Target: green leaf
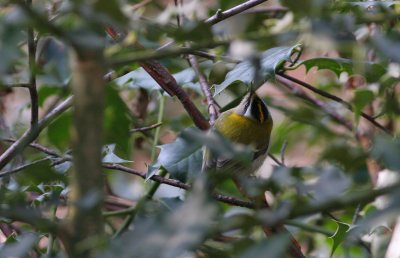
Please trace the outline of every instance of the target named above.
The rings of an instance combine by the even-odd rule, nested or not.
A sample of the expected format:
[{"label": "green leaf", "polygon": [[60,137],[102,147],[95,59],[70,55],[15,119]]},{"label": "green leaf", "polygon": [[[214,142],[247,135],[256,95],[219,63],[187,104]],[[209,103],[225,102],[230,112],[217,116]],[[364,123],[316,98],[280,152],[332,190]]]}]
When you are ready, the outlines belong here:
[{"label": "green leaf", "polygon": [[371,42],[379,52],[380,53],[384,55],[388,59],[398,63],[400,62],[400,47],[398,43],[400,39],[400,34],[398,33],[392,32],[389,34],[384,34],[377,32],[376,32],[371,39]]},{"label": "green leaf", "polygon": [[130,113],[129,109],[125,103],[119,95],[119,93],[113,86],[108,86],[106,89],[106,102],[104,122],[105,136],[105,144],[115,143],[117,152],[121,151],[124,156],[129,157],[131,149],[131,144],[129,140],[131,136],[130,129],[131,124]]},{"label": "green leaf", "polygon": [[[365,168],[365,163],[366,155],[363,150],[359,147],[355,146],[351,146],[346,140],[336,140],[329,145],[329,148],[325,148],[320,157],[320,161],[327,161],[333,164],[338,165],[346,171],[353,172]],[[344,152],[347,155],[343,155]]]},{"label": "green leaf", "polygon": [[[300,45],[296,45],[291,47],[277,47],[269,49],[262,53],[260,61],[260,74],[265,82],[274,77],[274,76],[278,69],[286,62],[291,62],[291,58],[295,53],[299,52]],[[246,60],[238,64],[229,72],[227,74],[224,81],[220,84],[215,85],[215,91],[214,96],[220,93],[229,86],[235,82],[239,81],[249,85],[253,82],[255,73],[255,69],[252,61]],[[254,85],[257,86],[262,86],[260,85]]]},{"label": "green leaf", "polygon": [[18,237],[17,241],[12,243],[3,245],[0,249],[0,257],[26,257],[26,256],[30,250],[31,251],[34,246],[37,242],[39,237],[35,234],[29,233],[24,233],[24,234]]},{"label": "green leaf", "polygon": [[112,163],[116,164],[123,163],[127,163],[134,162],[128,160],[122,159],[119,157],[114,153],[115,149],[115,144],[108,144],[110,145],[105,145],[103,148],[103,152],[105,152],[105,156],[102,158],[102,162],[105,163]]},{"label": "green leaf", "polygon": [[60,89],[56,87],[46,86],[48,85],[42,85],[38,90],[38,103],[40,107],[42,107],[44,103],[48,98],[50,96],[55,95],[60,92]]},{"label": "green leaf", "polygon": [[356,74],[358,72],[363,72],[367,81],[370,82],[375,82],[379,80],[386,72],[386,68],[382,65],[377,63],[369,62],[362,62],[354,61],[350,59],[339,58],[323,57],[319,57],[301,61],[297,66],[304,65],[306,68],[307,73],[311,68],[316,67],[321,70],[322,69],[327,69],[332,71],[339,77],[341,73],[346,72],[350,75]]},{"label": "green leaf", "polygon": [[95,11],[98,13],[102,13],[107,15],[108,16],[113,20],[111,21],[122,23],[120,24],[125,24],[128,20],[120,8],[120,3],[116,0],[96,0],[94,4]]},{"label": "green leaf", "polygon": [[177,28],[173,28],[173,30],[170,30],[169,36],[173,38],[177,41],[187,41],[200,42],[213,38],[213,35],[211,31],[211,27],[203,22],[195,22],[188,20],[181,27]]},{"label": "green leaf", "polygon": [[55,181],[65,181],[66,179],[65,175],[57,172],[50,166],[50,161],[46,162],[41,162],[30,166],[18,173],[15,177],[17,182],[22,185],[27,186],[34,184],[38,185],[42,183],[52,183]]},{"label": "green leaf", "polygon": [[66,45],[62,42],[58,40],[53,37],[44,37],[39,40],[37,48],[37,53],[36,57],[38,65],[41,69],[41,73],[37,75],[38,84],[44,84],[56,86],[60,87],[65,86],[69,83],[71,71],[70,72],[68,49]]},{"label": "green leaf", "polygon": [[154,175],[157,170],[162,166],[167,170],[172,177],[184,182],[189,178],[194,175],[198,174],[200,172],[202,163],[202,147],[201,143],[195,143],[189,139],[182,138],[182,134],[180,134],[174,142],[160,146],[161,151],[157,159],[156,163],[152,166],[150,166],[146,178],[149,178]]},{"label": "green leaf", "polygon": [[361,7],[367,10],[368,10],[372,7],[383,7],[388,8],[394,5],[400,3],[397,1],[367,1],[365,2],[346,2],[346,4],[354,6]]},{"label": "green leaf", "polygon": [[[149,91],[159,90],[161,89],[158,84],[142,67],[139,68],[120,77],[113,81],[120,87],[126,87],[130,89],[134,89],[143,88]],[[178,85],[185,88],[189,88],[198,92],[201,93],[200,85],[197,81],[197,77],[195,73],[192,68],[188,68],[172,75],[174,77]],[[209,62],[204,62],[200,65],[203,67],[207,67],[212,64]]]},{"label": "green leaf", "polygon": [[356,119],[357,123],[358,122],[360,115],[364,107],[371,103],[374,99],[374,95],[372,91],[364,89],[358,89],[360,90],[356,90],[355,93],[352,103],[354,108],[354,112]]},{"label": "green leaf", "polygon": [[375,159],[381,162],[389,169],[396,171],[400,171],[400,143],[399,139],[394,139],[390,137],[383,136],[379,136],[374,139],[371,153]]},{"label": "green leaf", "polygon": [[267,240],[263,240],[256,244],[251,246],[241,254],[236,257],[241,258],[249,258],[260,257],[277,258],[284,257],[288,249],[289,240],[288,236],[284,234],[281,234],[270,238]]},{"label": "green leaf", "polygon": [[217,133],[212,131],[208,133],[199,130],[195,128],[189,128],[184,130],[183,130],[174,142],[160,146],[161,151],[158,157],[156,164],[150,166],[146,178],[151,178],[160,167],[164,168],[169,172],[172,177],[184,182],[188,179],[198,174],[201,170],[203,153],[202,148],[203,145],[210,149],[215,156],[222,157],[228,159],[234,159],[246,164],[249,164],[253,156],[253,152],[244,146],[233,144]]},{"label": "green leaf", "polygon": [[209,201],[204,190],[204,182],[201,185],[195,184],[194,189],[185,199],[184,203],[177,207],[169,213],[162,212],[151,217],[147,216],[142,217],[135,223],[134,230],[123,235],[112,242],[108,250],[102,251],[98,258],[111,258],[115,257],[126,258],[144,258],[169,258],[184,257],[188,254],[198,249],[206,237],[215,227],[214,221],[216,214],[216,207]]},{"label": "green leaf", "polygon": [[57,119],[52,123],[49,126],[47,130],[47,135],[50,142],[60,150],[64,150],[69,147],[70,137],[70,128],[72,120],[72,117],[71,112],[65,112]]},{"label": "green leaf", "polygon": [[343,241],[346,237],[349,231],[350,227],[350,225],[342,222],[336,221],[337,227],[336,231],[333,236],[329,237],[333,240],[333,243],[331,251],[331,258],[337,248]]},{"label": "green leaf", "polygon": [[222,135],[215,131],[205,132],[200,130],[196,128],[190,128],[183,131],[181,135],[182,138],[194,143],[197,143],[205,146],[212,151],[212,153],[216,156],[227,159],[233,159],[243,163],[249,165],[252,160],[254,154],[250,148],[246,146],[238,144],[235,144],[224,138]]}]

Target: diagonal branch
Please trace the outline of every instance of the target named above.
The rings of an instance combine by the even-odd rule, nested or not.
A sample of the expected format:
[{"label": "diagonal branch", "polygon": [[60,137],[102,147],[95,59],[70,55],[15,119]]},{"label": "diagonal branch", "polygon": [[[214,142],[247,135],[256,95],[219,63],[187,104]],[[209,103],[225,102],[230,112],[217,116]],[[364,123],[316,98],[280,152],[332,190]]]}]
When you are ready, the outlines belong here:
[{"label": "diagonal branch", "polygon": [[41,163],[48,161],[50,159],[47,157],[40,159],[27,164],[22,165],[10,170],[2,172],[0,172],[0,178],[11,175],[18,172],[23,170],[27,168],[38,164]]},{"label": "diagonal branch", "polygon": [[161,123],[157,123],[149,126],[138,128],[131,129],[130,132],[134,133],[135,132],[143,132],[148,131],[159,127],[163,124]]},{"label": "diagonal branch", "polygon": [[208,24],[213,25],[219,22],[235,15],[241,13],[246,10],[251,8],[264,2],[266,2],[269,0],[249,0],[232,8],[225,11],[218,10],[215,14],[204,21],[204,23]]},{"label": "diagonal branch", "polygon": [[202,130],[206,130],[210,127],[208,122],[190,99],[187,93],[178,84],[175,79],[163,65],[156,61],[148,61],[140,64],[160,86],[163,89],[167,92],[172,96],[176,96],[180,101],[197,127]]},{"label": "diagonal branch", "polygon": [[295,83],[283,77],[276,76],[276,80],[283,86],[292,92],[292,94],[309,102],[320,108],[332,118],[340,124],[350,131],[353,131],[353,127],[352,123],[337,113],[330,107],[326,105],[326,103],[315,98],[306,93],[302,88],[298,87]]},{"label": "diagonal branch", "polygon": [[[340,98],[325,91],[318,89],[307,83],[291,76],[283,73],[284,72],[280,72],[277,76],[279,79],[279,75],[280,76],[298,84],[320,95],[324,97],[332,100],[339,103],[343,104],[348,110],[353,111],[353,108],[351,104],[344,100]],[[386,128],[382,125],[377,122],[374,118],[363,112],[361,112],[361,116],[378,128],[380,129],[384,132],[390,135],[392,135],[392,133]]]},{"label": "diagonal branch", "polygon": [[41,131],[45,128],[61,114],[67,110],[72,106],[72,102],[73,98],[71,96],[64,101],[50,112],[41,120],[38,122],[38,126],[35,128],[30,128],[16,141],[0,156],[0,169],[4,168],[8,162],[12,159],[19,153],[25,149],[30,143],[34,141]]},{"label": "diagonal branch", "polygon": [[199,65],[197,59],[194,55],[188,55],[188,59],[199,80],[200,85],[203,93],[206,98],[207,103],[208,107],[208,111],[210,115],[210,123],[212,126],[217,118],[218,118],[219,114],[218,110],[217,105],[214,100],[210,90],[210,86],[206,78],[202,72],[200,70]]}]

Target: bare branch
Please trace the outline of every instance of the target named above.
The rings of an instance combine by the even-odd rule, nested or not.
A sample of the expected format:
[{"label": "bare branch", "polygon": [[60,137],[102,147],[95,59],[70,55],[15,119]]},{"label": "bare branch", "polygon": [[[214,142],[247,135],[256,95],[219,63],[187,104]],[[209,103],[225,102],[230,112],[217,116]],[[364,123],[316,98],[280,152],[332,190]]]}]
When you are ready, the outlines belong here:
[{"label": "bare branch", "polygon": [[168,49],[162,48],[164,49],[155,52],[151,50],[145,50],[138,53],[127,54],[122,58],[116,58],[110,61],[109,65],[113,67],[117,67],[131,64],[137,62],[143,62],[151,60],[160,59],[164,58],[177,56],[185,54],[189,54],[194,51],[221,46],[229,45],[232,40],[220,40],[218,41],[211,41],[204,43],[193,45],[190,48],[182,47]]},{"label": "bare branch", "polygon": [[138,128],[132,129],[129,131],[133,133],[136,132],[143,132],[151,130],[157,128],[163,124],[161,123],[157,123],[150,126]]},{"label": "bare branch", "polygon": [[[28,38],[27,40],[28,44],[28,50],[29,66],[30,72],[29,87],[28,87],[30,95],[31,101],[31,128],[33,129],[37,127],[38,125],[39,108],[38,99],[38,95],[36,85],[36,74],[35,76],[36,63],[35,59],[36,53],[36,47],[33,28],[28,28],[28,34],[27,32]],[[26,0],[26,4],[30,9],[32,5],[32,0]]]},{"label": "bare branch", "polygon": [[288,89],[296,96],[308,101],[309,102],[319,107],[336,121],[341,124],[345,127],[350,131],[353,131],[353,127],[352,123],[348,121],[343,117],[337,113],[328,106],[323,102],[313,97],[308,94],[301,88],[297,86],[298,85],[289,80],[284,78],[285,77],[276,76],[276,80],[282,85]]},{"label": "bare branch", "polygon": [[285,167],[285,165],[281,162],[273,155],[269,153],[268,154],[268,155],[278,166]]},{"label": "bare branch", "polygon": [[[251,209],[255,207],[253,203],[241,200],[234,197],[226,196],[219,194],[215,193],[217,194],[213,194],[213,196],[216,200],[229,204],[237,206],[251,208]],[[150,180],[161,183],[170,185],[181,189],[188,190],[192,187],[191,186],[187,184],[181,182],[177,180],[162,177],[162,176],[157,175],[153,175],[150,179]],[[117,164],[102,164],[103,168],[104,168],[121,171],[141,177],[144,179],[146,178],[146,173],[136,170]]]},{"label": "bare branch", "polygon": [[0,156],[0,170],[12,159],[19,153],[25,149],[30,143],[34,141],[41,131],[46,127],[60,115],[71,107],[73,98],[71,96],[64,101],[50,112],[41,120],[39,122],[37,128],[31,128],[28,130],[16,141]]},{"label": "bare branch", "polygon": [[38,164],[41,163],[48,161],[49,159],[47,156],[46,158],[40,159],[27,164],[22,165],[18,167],[7,171],[1,172],[0,173],[0,178],[11,175],[12,174],[16,173],[23,170],[27,168]]},{"label": "bare branch", "polygon": [[216,14],[210,17],[204,21],[206,24],[210,24],[213,25],[221,21],[233,16],[253,7],[269,0],[250,0],[243,3],[225,11],[218,10]]},{"label": "bare branch", "polygon": [[210,122],[211,126],[212,126],[217,118],[218,118],[219,114],[218,110],[217,105],[214,100],[210,90],[210,86],[207,80],[204,75],[200,70],[199,65],[197,59],[194,55],[188,55],[188,59],[199,80],[200,85],[203,93],[206,98],[208,109],[210,116]]},{"label": "bare branch", "polygon": [[179,86],[175,79],[163,65],[155,61],[147,61],[141,64],[141,65],[160,86],[163,89],[167,92],[172,96],[176,96],[178,98],[197,127],[202,130],[206,130],[210,127],[208,122],[190,99],[186,92]]},{"label": "bare branch", "polygon": [[6,84],[0,85],[0,86],[2,89],[4,88],[8,89],[6,88],[19,88],[17,87],[25,88],[29,88],[31,84],[29,83],[18,83],[14,84]]},{"label": "bare branch", "polygon": [[[339,103],[343,104],[348,110],[353,111],[353,108],[351,104],[344,100],[339,97],[338,97],[327,92],[316,88],[305,82],[281,72],[282,73],[278,73],[278,76],[281,76],[302,86],[324,97],[332,100]],[[377,122],[374,118],[363,112],[361,112],[361,116],[378,128],[380,129],[384,132],[390,135],[392,135],[392,133],[386,128],[382,125]]]}]

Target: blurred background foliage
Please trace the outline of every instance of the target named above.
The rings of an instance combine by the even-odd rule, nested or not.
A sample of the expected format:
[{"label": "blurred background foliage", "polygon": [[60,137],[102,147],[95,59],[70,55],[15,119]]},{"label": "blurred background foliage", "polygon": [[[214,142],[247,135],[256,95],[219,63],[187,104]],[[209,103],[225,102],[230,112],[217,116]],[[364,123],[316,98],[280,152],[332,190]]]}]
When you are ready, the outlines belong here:
[{"label": "blurred background foliage", "polygon": [[[105,239],[90,239],[84,244],[96,250],[96,257],[285,257],[288,243],[286,236],[278,235],[265,240],[259,224],[273,225],[284,222],[300,244],[306,257],[400,257],[400,251],[396,241],[400,237],[398,175],[400,168],[400,145],[397,139],[399,123],[400,37],[400,7],[397,1],[270,0],[218,22],[207,19],[246,1],[181,0],[176,3],[171,0],[99,0],[93,1],[63,0],[34,0],[32,6],[29,2],[1,0],[0,8],[0,154],[29,128],[32,104],[28,89],[31,74],[35,74],[38,94],[39,119],[44,118],[70,95],[71,72],[74,66],[69,53],[72,48],[81,50],[104,49],[107,82],[104,117],[104,146],[102,151],[106,194],[104,205]],[[69,173],[71,169],[71,141],[72,111],[64,111],[35,138],[34,143],[16,155],[0,172],[0,257],[67,257],[59,233],[52,227],[64,219],[68,211]],[[190,117],[177,98],[166,93],[140,64],[156,60],[167,69],[205,117],[209,117],[207,104],[196,72],[185,57],[190,53],[197,57],[200,71],[211,85],[211,92],[222,111],[236,105],[253,80],[255,57],[260,63],[260,72],[265,82],[257,91],[270,108],[274,123],[269,157],[258,172],[259,180],[248,179],[244,185],[253,192],[265,192],[272,210],[256,210],[216,201],[206,193],[200,173],[203,146],[212,147],[215,152],[245,162],[249,161],[248,152],[223,139],[196,130]],[[228,178],[221,176],[219,193],[243,199]],[[36,54],[34,65],[28,63],[28,28],[33,28]],[[175,186],[153,182],[156,176],[170,180]]]}]

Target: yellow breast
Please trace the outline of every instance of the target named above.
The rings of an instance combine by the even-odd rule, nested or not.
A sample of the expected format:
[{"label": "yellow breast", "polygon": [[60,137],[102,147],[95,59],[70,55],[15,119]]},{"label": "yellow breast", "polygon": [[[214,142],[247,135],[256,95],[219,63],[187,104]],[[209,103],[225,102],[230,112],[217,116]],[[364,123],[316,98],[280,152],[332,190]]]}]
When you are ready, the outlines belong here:
[{"label": "yellow breast", "polygon": [[221,114],[215,123],[214,127],[225,137],[233,142],[239,143],[252,146],[258,149],[266,149],[269,143],[271,131],[273,123],[271,117],[262,123],[236,113],[232,109]]}]

